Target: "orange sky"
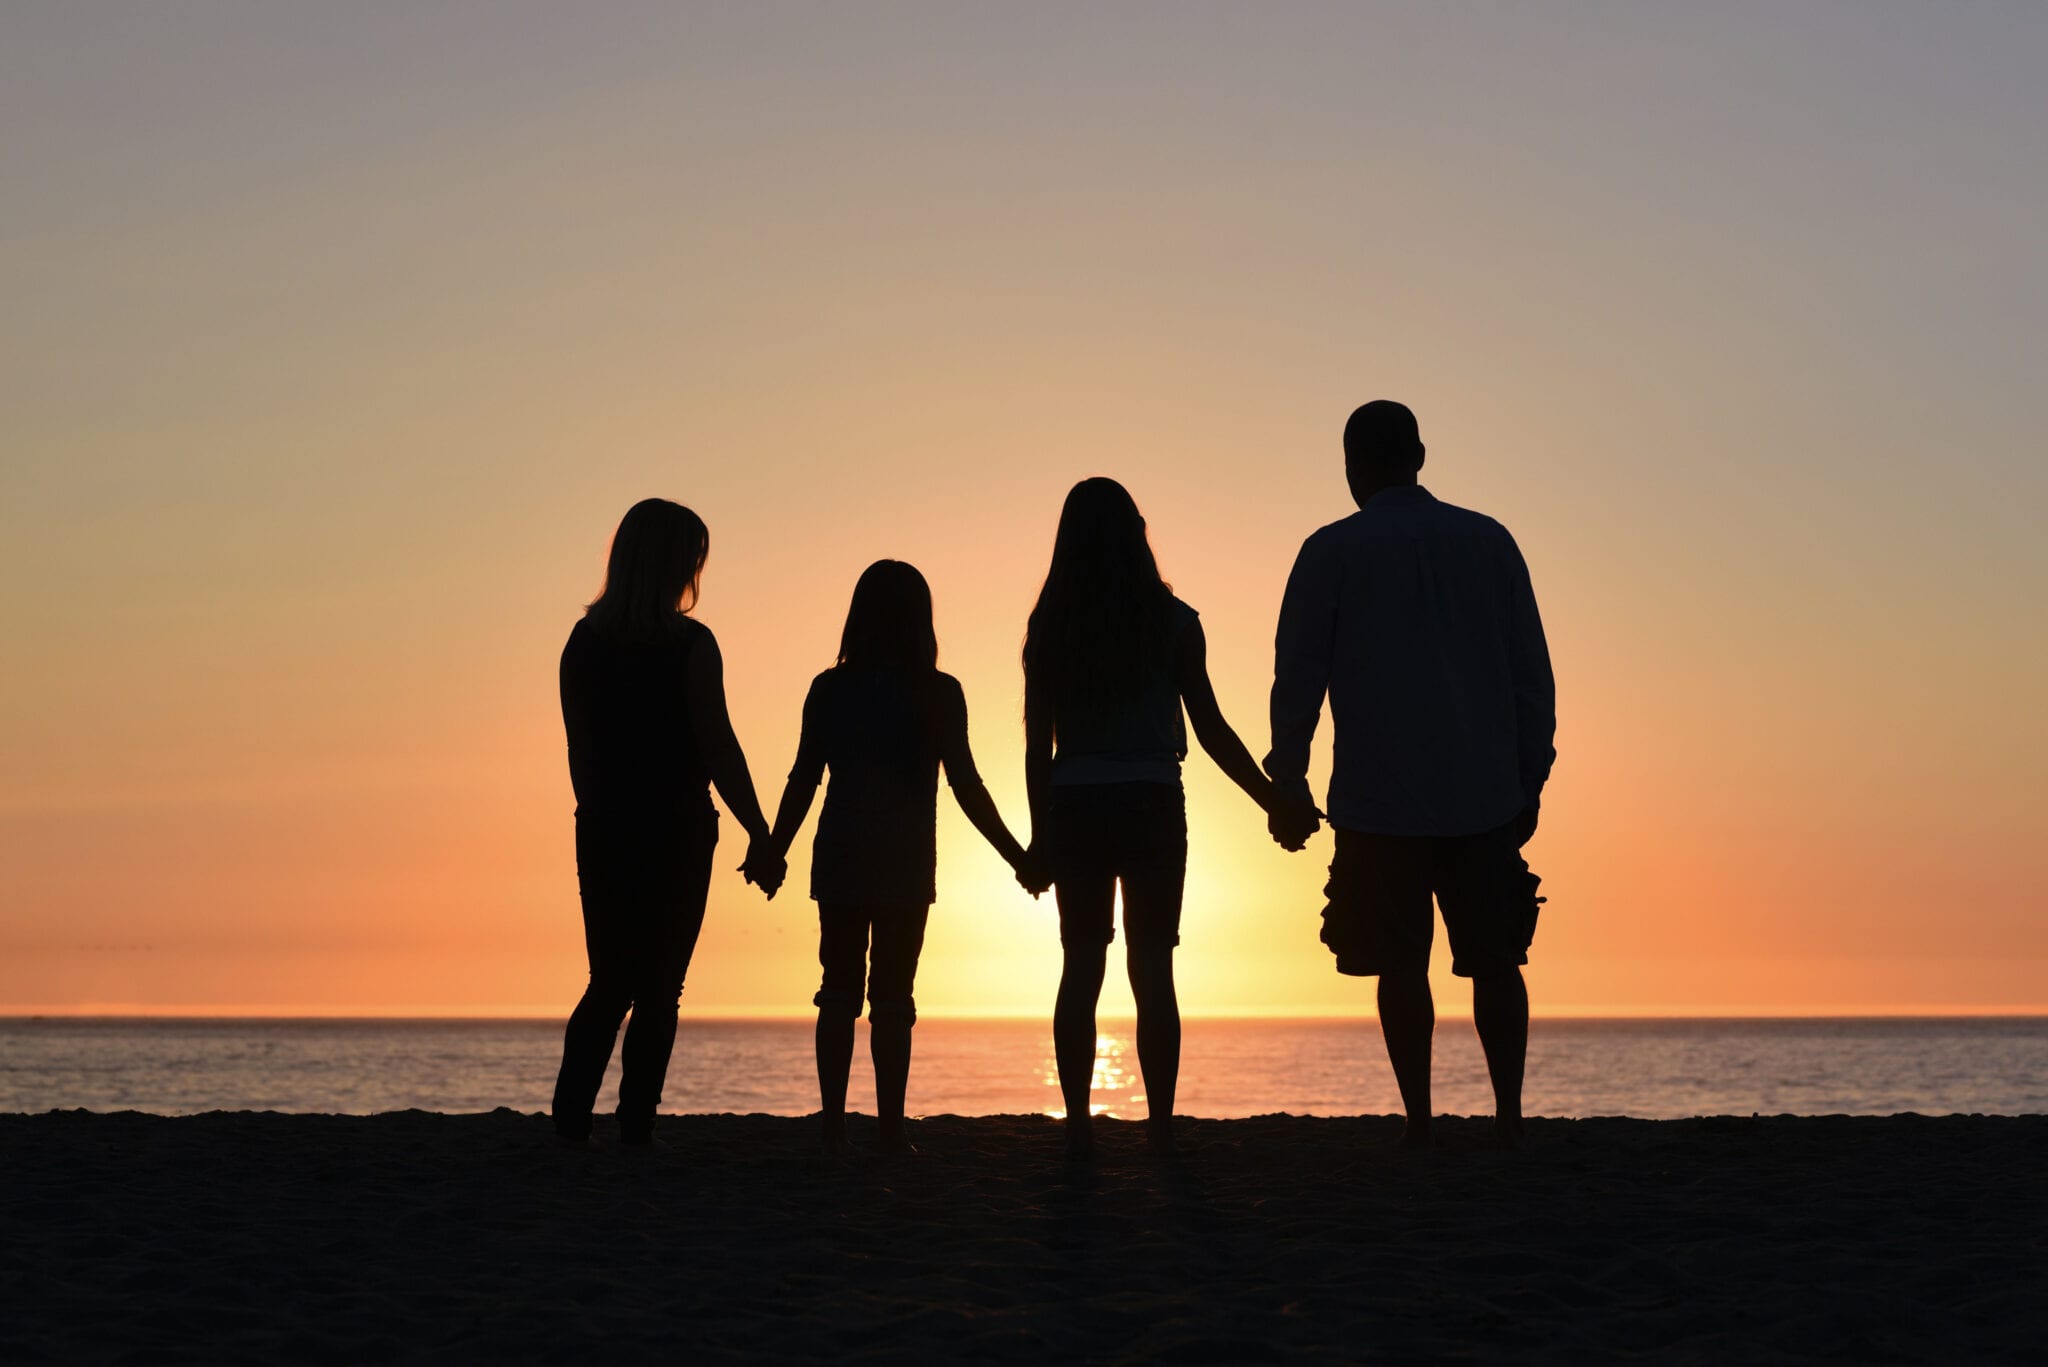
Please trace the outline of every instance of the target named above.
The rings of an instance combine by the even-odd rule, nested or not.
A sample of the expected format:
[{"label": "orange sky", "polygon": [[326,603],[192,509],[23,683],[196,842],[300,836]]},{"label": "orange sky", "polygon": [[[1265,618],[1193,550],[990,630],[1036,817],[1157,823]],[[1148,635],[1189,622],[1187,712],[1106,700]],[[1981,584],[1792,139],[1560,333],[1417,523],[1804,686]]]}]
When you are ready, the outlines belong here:
[{"label": "orange sky", "polygon": [[[1482,27],[1432,11],[1188,12],[1165,36],[1132,14],[902,15],[903,23],[621,11],[605,24],[518,13],[479,45],[454,17],[255,18],[196,7],[176,21],[47,12],[5,20],[8,208],[0,244],[6,650],[0,681],[0,1008],[561,1013],[583,974],[554,661],[625,506],[652,493],[695,506],[714,535],[700,615],[724,642],[736,723],[769,806],[792,757],[803,688],[831,656],[854,576],[876,556],[911,559],[935,586],[944,664],[966,683],[978,760],[1006,817],[1024,826],[1017,649],[1065,488],[1089,473],[1123,479],[1148,515],[1164,572],[1204,616],[1223,708],[1259,754],[1278,593],[1301,537],[1347,511],[1337,434],[1356,401],[1398,396],[1421,415],[1435,492],[1504,520],[1530,559],[1560,681],[1560,761],[1532,858],[1551,896],[1529,974],[1538,1011],[2048,1009],[2048,843],[2039,780],[2048,765],[2044,427],[2035,395],[2048,235],[2025,79],[2041,23],[1751,32],[1676,8],[1592,32],[1509,13]],[[1189,764],[1192,859],[1180,975],[1189,1012],[1364,1012],[1370,987],[1337,977],[1315,935],[1328,836],[1294,858],[1267,842],[1259,814],[1199,756]],[[1054,918],[942,807],[940,893],[918,990],[926,1012],[1048,1013],[1059,959]],[[816,984],[807,831],[776,903],[722,874],[685,998],[694,1013],[803,1012]]]}]

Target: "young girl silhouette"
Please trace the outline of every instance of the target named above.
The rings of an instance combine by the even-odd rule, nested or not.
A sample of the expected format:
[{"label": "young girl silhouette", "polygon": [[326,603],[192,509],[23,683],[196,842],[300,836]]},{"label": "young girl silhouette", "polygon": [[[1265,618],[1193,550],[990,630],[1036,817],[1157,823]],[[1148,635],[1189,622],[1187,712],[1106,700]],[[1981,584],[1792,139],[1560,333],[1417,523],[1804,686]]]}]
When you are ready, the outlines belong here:
[{"label": "young girl silhouette", "polygon": [[804,705],[800,745],[764,855],[769,863],[756,880],[773,896],[777,868],[807,814],[824,771],[830,780],[814,846],[810,893],[819,906],[822,983],[817,995],[816,1052],[825,1150],[846,1153],[845,1094],[865,979],[882,1151],[904,1152],[903,1116],[915,1010],[913,986],[930,906],[935,899],[936,785],[940,765],[963,812],[1015,870],[1024,869],[1024,851],[1008,831],[975,768],[968,743],[966,701],[957,679],[938,670],[931,593],[921,572],[901,561],[881,560],[868,567],[855,587],[835,665],[815,678]]},{"label": "young girl silhouette", "polygon": [[1071,1158],[1092,1155],[1090,1090],[1097,1040],[1095,1012],[1105,971],[1117,885],[1122,885],[1127,967],[1138,1014],[1137,1049],[1149,1106],[1151,1145],[1169,1153],[1182,1032],[1173,977],[1186,868],[1187,834],[1180,765],[1187,749],[1182,707],[1204,749],[1263,809],[1272,806],[1271,785],[1220,711],[1206,668],[1206,641],[1197,615],[1161,578],[1138,508],[1123,485],[1097,477],[1076,484],[1064,503],[1047,578],[1029,620],[1024,648],[1026,760],[1033,838],[1026,867],[1045,867],[1056,890],[1064,958],[1053,1028]]},{"label": "young girl silhouette", "polygon": [[[707,527],[691,509],[663,499],[647,499],[628,509],[613,538],[603,590],[571,632],[560,661],[559,683],[576,811],[576,857],[589,969],[588,985],[567,1024],[552,1110],[555,1129],[569,1143],[588,1142],[596,1098],[623,1018],[632,1012],[624,1043],[617,1116],[624,1143],[649,1144],[676,1030],[679,995],[704,919],[718,819],[707,789],[713,784],[757,846],[768,834],[745,760],[728,718],[721,653],[711,631],[691,617],[708,549]],[[757,848],[749,863],[767,870]]]}]

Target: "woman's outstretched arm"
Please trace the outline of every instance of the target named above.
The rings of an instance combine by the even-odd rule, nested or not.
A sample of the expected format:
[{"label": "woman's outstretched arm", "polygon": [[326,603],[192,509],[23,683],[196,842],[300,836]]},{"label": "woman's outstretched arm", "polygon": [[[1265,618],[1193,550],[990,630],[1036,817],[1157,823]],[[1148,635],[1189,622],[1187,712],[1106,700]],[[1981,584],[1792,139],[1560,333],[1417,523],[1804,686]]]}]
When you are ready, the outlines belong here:
[{"label": "woman's outstretched arm", "polygon": [[[825,768],[825,752],[822,689],[827,686],[823,675],[813,683],[805,701],[797,756],[782,793],[773,828],[764,847],[776,865],[782,864],[812,805]],[[757,879],[772,900],[775,890],[764,881]]]},{"label": "woman's outstretched arm", "polygon": [[724,687],[722,657],[714,637],[705,629],[703,639],[691,654],[685,681],[686,697],[698,751],[721,798],[754,843],[765,840],[771,832],[761,810],[747,762],[730,721]]},{"label": "woman's outstretched arm", "polygon": [[1177,675],[1181,698],[1197,740],[1228,777],[1247,793],[1262,809],[1270,809],[1273,799],[1273,786],[1221,712],[1206,666],[1206,637],[1200,622],[1193,621],[1181,632],[1177,644]]}]

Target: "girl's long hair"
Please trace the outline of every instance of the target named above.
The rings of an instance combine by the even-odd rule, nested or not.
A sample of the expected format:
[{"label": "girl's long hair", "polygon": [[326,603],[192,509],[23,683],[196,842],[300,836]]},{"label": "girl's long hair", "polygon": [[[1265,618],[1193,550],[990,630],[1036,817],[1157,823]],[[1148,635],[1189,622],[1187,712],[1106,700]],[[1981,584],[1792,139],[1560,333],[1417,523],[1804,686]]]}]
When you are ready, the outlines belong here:
[{"label": "girl's long hair", "polygon": [[1050,702],[1055,720],[1076,710],[1107,711],[1138,696],[1148,673],[1166,658],[1170,645],[1171,588],[1161,576],[1147,537],[1145,521],[1128,491],[1114,480],[1096,476],[1076,484],[1064,502],[1047,577],[1029,618],[1022,655],[1028,697],[1035,693]]},{"label": "girl's long hair", "polygon": [[708,553],[708,528],[691,509],[666,499],[648,498],[632,506],[623,517],[612,540],[603,590],[586,608],[586,620],[605,634],[627,639],[654,640],[673,633],[698,600],[700,578]]},{"label": "girl's long hair", "polygon": [[882,559],[871,564],[856,581],[836,661],[837,667],[897,669],[914,678],[936,671],[938,653],[931,591],[925,578],[914,566],[898,560]]}]

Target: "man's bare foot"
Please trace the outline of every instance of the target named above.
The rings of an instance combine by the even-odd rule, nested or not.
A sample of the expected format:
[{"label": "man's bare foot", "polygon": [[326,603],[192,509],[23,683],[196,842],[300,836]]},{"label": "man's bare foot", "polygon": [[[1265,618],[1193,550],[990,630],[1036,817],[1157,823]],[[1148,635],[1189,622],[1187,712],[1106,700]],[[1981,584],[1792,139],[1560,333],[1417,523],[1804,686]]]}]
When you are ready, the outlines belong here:
[{"label": "man's bare foot", "polygon": [[893,1135],[883,1135],[877,1142],[875,1152],[877,1158],[886,1159],[904,1158],[916,1156],[919,1152],[900,1132]]},{"label": "man's bare foot", "polygon": [[1411,1119],[1406,1122],[1397,1146],[1402,1151],[1419,1151],[1435,1148],[1435,1140],[1429,1123]]},{"label": "man's bare foot", "polygon": [[826,1122],[820,1133],[820,1152],[826,1156],[842,1158],[855,1156],[858,1152],[847,1136],[843,1119],[836,1122]]},{"label": "man's bare foot", "polygon": [[1176,1145],[1170,1121],[1149,1123],[1147,1131],[1147,1147],[1153,1155],[1163,1157],[1180,1157],[1180,1151]]},{"label": "man's bare foot", "polygon": [[1523,1122],[1519,1116],[1511,1118],[1496,1116],[1492,1130],[1492,1147],[1505,1151],[1521,1150],[1527,1138]]},{"label": "man's bare foot", "polygon": [[1091,1125],[1084,1121],[1078,1125],[1070,1118],[1066,1128],[1065,1158],[1071,1162],[1089,1162],[1095,1157]]}]

